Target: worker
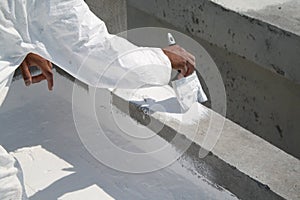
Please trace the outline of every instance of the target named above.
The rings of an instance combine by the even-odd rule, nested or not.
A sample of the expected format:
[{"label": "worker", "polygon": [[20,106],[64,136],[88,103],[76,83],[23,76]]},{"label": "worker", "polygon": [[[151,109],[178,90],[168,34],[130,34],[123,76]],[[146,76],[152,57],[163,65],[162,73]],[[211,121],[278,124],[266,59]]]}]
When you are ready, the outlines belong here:
[{"label": "worker", "polygon": [[[137,47],[126,40],[108,33],[105,23],[94,15],[83,0],[51,0],[47,1],[35,0],[1,0],[0,5],[0,106],[4,100],[15,71],[19,66],[26,86],[46,80],[48,84],[48,89],[52,91],[54,83],[53,81],[52,62],[79,80],[94,87],[109,88],[120,87],[116,83],[121,79],[126,79],[122,87],[127,88],[134,88],[143,85],[165,85],[169,82],[172,68],[181,71],[182,76],[187,76],[193,73],[195,64],[195,57],[177,45],[164,48]],[[14,158],[10,155],[0,145],[0,199],[18,199],[25,198],[22,187],[17,176],[18,171],[14,166]],[[40,68],[41,74],[33,76],[29,69],[33,66]]]}]

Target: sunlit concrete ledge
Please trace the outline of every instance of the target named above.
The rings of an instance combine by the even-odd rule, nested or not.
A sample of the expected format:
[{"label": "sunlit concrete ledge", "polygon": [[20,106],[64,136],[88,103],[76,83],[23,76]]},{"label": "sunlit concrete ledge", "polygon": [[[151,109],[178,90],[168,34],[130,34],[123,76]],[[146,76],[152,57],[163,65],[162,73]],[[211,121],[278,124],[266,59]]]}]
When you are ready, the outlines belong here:
[{"label": "sunlit concrete ledge", "polygon": [[[171,141],[175,134],[179,133],[183,135],[183,140],[190,140],[193,142],[181,159],[182,164],[196,173],[199,172],[217,184],[227,189],[242,199],[300,199],[299,187],[300,183],[300,161],[236,124],[200,104],[192,106],[192,109],[185,114],[180,114],[174,103],[176,97],[167,86],[165,87],[156,87],[145,89],[141,89],[134,92],[130,90],[115,90],[113,96],[113,102],[115,106],[149,128],[156,132],[166,140]],[[213,126],[221,127],[224,119],[224,126],[220,136],[215,145],[205,158],[199,158],[199,151],[203,143],[209,123]],[[150,116],[144,114],[139,105],[148,105],[159,110],[159,108],[166,108],[165,112],[150,112]],[[167,107],[169,100],[174,108]],[[156,129],[163,124],[161,131]],[[144,102],[146,99],[151,97],[152,100]],[[193,115],[193,111],[198,110]]]},{"label": "sunlit concrete ledge", "polygon": [[222,0],[199,0],[175,1],[163,0],[159,1],[153,0],[128,0],[127,5],[133,7],[172,25],[191,35],[202,38],[210,43],[226,49],[227,51],[232,52],[248,60],[252,61],[269,70],[287,78],[296,83],[300,84],[300,71],[299,67],[300,63],[299,57],[300,53],[300,38],[299,13],[300,4],[298,0],[262,0],[244,1]]}]

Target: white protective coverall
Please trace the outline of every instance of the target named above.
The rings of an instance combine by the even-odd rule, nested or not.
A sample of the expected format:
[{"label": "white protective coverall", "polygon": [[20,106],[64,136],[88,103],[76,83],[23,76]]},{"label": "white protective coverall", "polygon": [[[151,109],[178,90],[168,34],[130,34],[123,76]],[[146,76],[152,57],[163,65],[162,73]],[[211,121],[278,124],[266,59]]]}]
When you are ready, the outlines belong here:
[{"label": "white protective coverall", "polygon": [[[57,65],[73,76],[89,85],[97,87],[108,88],[122,87],[123,88],[135,88],[144,85],[163,85],[168,84],[171,74],[171,64],[168,58],[160,48],[150,48],[138,47],[119,37],[109,34],[104,22],[102,21],[93,14],[83,0],[0,0],[0,105],[1,105],[7,93],[14,72],[24,59],[28,53],[32,52],[37,54]],[[7,152],[0,145],[0,199],[21,199],[21,190],[20,183],[17,182],[17,171],[13,166],[13,160]]]}]

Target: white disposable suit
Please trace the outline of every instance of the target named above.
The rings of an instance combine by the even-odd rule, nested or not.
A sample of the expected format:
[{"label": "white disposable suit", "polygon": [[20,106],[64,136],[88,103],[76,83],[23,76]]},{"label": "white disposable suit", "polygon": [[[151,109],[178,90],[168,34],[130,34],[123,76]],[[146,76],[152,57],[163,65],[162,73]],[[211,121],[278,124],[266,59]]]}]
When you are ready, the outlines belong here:
[{"label": "white disposable suit", "polygon": [[[5,0],[0,2],[1,11],[0,16],[0,76],[1,92],[5,86],[9,85],[9,78],[20,64],[28,53],[31,52],[38,54],[54,63],[78,79],[88,84],[96,87],[109,88],[119,87],[128,88],[133,88],[144,85],[163,85],[168,84],[171,74],[171,65],[169,60],[160,48],[137,47],[126,40],[108,33],[105,23],[93,14],[83,0],[51,0],[47,1],[35,0]],[[122,84],[115,85],[122,80]]]},{"label": "white disposable suit", "polygon": [[[163,85],[168,84],[171,74],[171,64],[168,58],[160,48],[152,48],[138,47],[130,43],[126,40],[108,33],[105,23],[95,16],[89,9],[83,0],[0,0],[0,105],[1,105],[7,93],[14,72],[29,52],[36,53],[60,67],[73,76],[91,86],[106,88],[121,88],[135,88],[144,85]],[[16,177],[17,171],[13,166],[13,160],[0,145],[0,199],[20,199],[22,195],[20,185],[17,181]]]}]

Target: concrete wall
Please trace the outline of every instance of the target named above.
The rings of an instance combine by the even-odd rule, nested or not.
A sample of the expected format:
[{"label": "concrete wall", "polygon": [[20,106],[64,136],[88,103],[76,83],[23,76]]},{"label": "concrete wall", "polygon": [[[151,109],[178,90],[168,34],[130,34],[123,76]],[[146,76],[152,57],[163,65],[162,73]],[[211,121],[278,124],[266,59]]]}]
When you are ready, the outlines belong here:
[{"label": "concrete wall", "polygon": [[[229,120],[222,117],[213,111],[200,104],[192,106],[193,112],[188,112],[184,114],[178,113],[176,107],[175,94],[168,86],[160,87],[142,88],[136,91],[117,89],[112,95],[112,103],[119,109],[129,115],[138,122],[146,126],[170,143],[177,152],[185,152],[179,159],[182,165],[195,175],[199,173],[213,182],[229,190],[240,199],[247,200],[251,200],[300,199],[300,193],[299,187],[300,183],[300,160],[284,152]],[[208,143],[212,144],[214,140],[214,135],[219,133],[216,127],[224,120],[224,126],[216,144],[204,158],[199,157],[200,148],[206,148]],[[159,105],[163,106],[170,105],[171,101],[174,106],[163,112],[152,112]],[[140,105],[149,105],[150,115],[145,114]],[[152,101],[144,102],[144,97],[151,94]],[[214,133],[206,132],[214,126]],[[199,197],[195,199],[203,199]],[[220,199],[227,199],[223,197]]]},{"label": "concrete wall", "polygon": [[[208,1],[186,1],[183,5],[182,1],[165,1],[159,1],[159,5],[156,1],[148,0],[146,4],[144,0],[134,1],[129,0],[128,27],[132,28],[146,26],[157,26],[173,28],[186,33],[194,37],[208,51],[215,61],[221,73],[226,88],[227,96],[227,117],[237,123],[289,153],[300,158],[299,144],[300,138],[300,124],[296,123],[300,118],[300,111],[299,107],[300,97],[300,86],[284,75],[285,73],[280,72],[284,69],[282,64],[292,64],[288,67],[295,67],[299,66],[300,59],[298,57],[299,38],[295,35],[289,34],[279,29],[273,30],[272,26],[221,8],[213,4],[209,4]],[[278,66],[282,66],[277,71],[272,69],[271,64]]]},{"label": "concrete wall", "polygon": [[[227,117],[260,136],[295,156],[300,157],[300,152],[296,141],[300,141],[300,136],[296,133],[300,132],[300,124],[295,123],[300,117],[300,109],[294,109],[299,107],[300,97],[300,86],[294,83],[298,81],[300,59],[298,59],[300,43],[299,36],[280,29],[256,19],[251,18],[223,8],[211,2],[204,0],[198,1],[188,0],[184,4],[179,1],[170,1],[164,0],[159,2],[152,0],[128,0],[129,7],[134,7],[151,14],[144,18],[135,11],[128,12],[130,28],[145,26],[168,26],[164,24],[158,24],[154,17],[169,23],[178,29],[195,37],[209,52],[216,62],[222,75],[227,92],[228,108]],[[127,29],[126,0],[86,0],[92,11],[105,21],[111,33],[118,33]]]},{"label": "concrete wall", "polygon": [[124,0],[85,0],[85,1],[89,6],[91,10],[92,11],[100,18],[105,21],[106,24],[110,33],[112,33],[116,34],[123,31],[127,30],[127,20],[126,5],[126,1]]},{"label": "concrete wall", "polygon": [[[249,16],[255,16],[253,11],[245,12],[239,12],[235,7],[235,1],[226,1],[227,9],[209,0],[188,0],[184,1],[174,0],[127,0],[129,4],[173,25],[193,35],[201,38],[216,45],[246,58],[256,63],[265,68],[281,75],[299,84],[300,82],[300,60],[298,55],[300,55],[300,37],[296,34],[279,28],[279,25],[273,25],[263,22],[270,18],[263,18],[260,12],[264,12],[264,8],[255,12],[261,18],[253,18]],[[282,8],[290,6],[291,2],[287,2],[281,6]],[[295,17],[296,24],[300,29],[298,18]],[[256,3],[260,4],[260,0],[255,0]],[[279,18],[275,16],[273,21]],[[298,14],[300,9],[298,5]],[[288,21],[287,17],[284,21]]]}]

